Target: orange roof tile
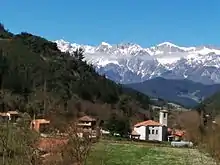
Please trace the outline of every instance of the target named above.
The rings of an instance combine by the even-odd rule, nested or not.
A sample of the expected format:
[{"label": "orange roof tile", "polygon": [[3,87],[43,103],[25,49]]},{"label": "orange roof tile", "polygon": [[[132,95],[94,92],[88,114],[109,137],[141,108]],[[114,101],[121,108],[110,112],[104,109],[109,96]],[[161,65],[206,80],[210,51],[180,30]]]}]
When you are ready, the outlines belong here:
[{"label": "orange roof tile", "polygon": [[49,124],[51,122],[49,120],[43,119],[36,119],[31,122],[34,122],[42,124]]},{"label": "orange roof tile", "polygon": [[0,113],[0,116],[4,117],[8,116],[7,113],[3,112],[4,113]]},{"label": "orange roof tile", "polygon": [[144,121],[136,124],[135,127],[144,126],[162,126],[160,123],[152,120],[146,120],[148,121]]},{"label": "orange roof tile", "polygon": [[89,116],[84,116],[80,118],[77,120],[82,121],[87,121],[91,122],[92,121],[96,121],[96,119]]},{"label": "orange roof tile", "polygon": [[20,113],[16,111],[8,111],[9,114],[14,115],[18,115]]},{"label": "orange roof tile", "polygon": [[7,112],[3,112],[1,113],[0,111],[0,116],[5,117],[3,116],[8,116],[8,114],[12,115],[16,115],[20,114],[16,111],[9,111]]},{"label": "orange roof tile", "polygon": [[176,136],[180,136],[180,137],[184,135],[185,133],[185,131],[183,130],[176,130],[178,129],[174,130],[174,132],[172,134]]}]

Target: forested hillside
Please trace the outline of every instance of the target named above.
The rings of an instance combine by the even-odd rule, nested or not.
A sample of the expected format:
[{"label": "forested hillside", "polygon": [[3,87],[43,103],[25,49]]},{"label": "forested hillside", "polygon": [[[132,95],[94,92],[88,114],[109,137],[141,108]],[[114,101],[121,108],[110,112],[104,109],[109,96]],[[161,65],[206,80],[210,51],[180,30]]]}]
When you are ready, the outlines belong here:
[{"label": "forested hillside", "polygon": [[220,92],[218,92],[216,93],[210,97],[204,100],[197,108],[199,110],[203,110],[207,113],[211,115],[213,117],[215,117],[220,114]]},{"label": "forested hillside", "polygon": [[197,105],[205,98],[209,97],[215,93],[216,92],[220,90],[220,86],[219,84],[209,85],[205,85],[197,82],[197,83],[186,79],[180,80],[169,79],[165,79],[160,77],[145,81],[141,83],[127,84],[127,87],[129,87],[141,92],[152,97],[160,98],[168,101],[177,103],[189,108],[195,107]]},{"label": "forested hillside", "polygon": [[[37,117],[51,116],[51,114],[54,114],[70,118],[71,116],[80,115],[80,113],[88,113],[101,118],[106,118],[113,112],[129,118],[138,116],[138,109],[149,109],[149,98],[142,94],[134,91],[122,89],[121,86],[107,79],[103,76],[98,75],[91,65],[88,65],[83,59],[83,50],[79,49],[72,56],[68,53],[61,53],[58,49],[56,44],[45,39],[25,32],[16,35],[7,31],[1,23],[0,28],[0,76],[1,98],[1,105],[0,110],[5,111],[9,109],[17,109],[22,112],[28,112],[31,116],[35,115]],[[85,103],[88,106],[85,108]]]}]

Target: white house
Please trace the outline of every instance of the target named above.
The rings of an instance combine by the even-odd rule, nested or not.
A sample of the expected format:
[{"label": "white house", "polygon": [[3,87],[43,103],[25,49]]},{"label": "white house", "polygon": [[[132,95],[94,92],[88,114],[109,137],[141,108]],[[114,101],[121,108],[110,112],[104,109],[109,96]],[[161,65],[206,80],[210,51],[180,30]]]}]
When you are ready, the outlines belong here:
[{"label": "white house", "polygon": [[151,120],[144,121],[136,124],[135,126],[134,124],[134,131],[140,135],[139,139],[142,140],[148,140],[163,141],[167,141],[167,133],[168,127],[167,129],[168,115],[168,111],[164,110],[162,110],[160,111],[159,122]]}]

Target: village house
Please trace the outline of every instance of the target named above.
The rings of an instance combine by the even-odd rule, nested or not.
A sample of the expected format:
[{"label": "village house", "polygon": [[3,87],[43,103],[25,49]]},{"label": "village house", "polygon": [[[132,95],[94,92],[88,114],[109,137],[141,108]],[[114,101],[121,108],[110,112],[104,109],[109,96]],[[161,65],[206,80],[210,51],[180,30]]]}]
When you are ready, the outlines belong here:
[{"label": "village house", "polygon": [[131,132],[130,138],[133,139],[138,139],[139,141],[140,137],[140,134],[138,133],[134,130]]},{"label": "village house", "polygon": [[19,112],[15,111],[8,111],[6,112],[0,113],[0,117],[2,120],[3,121],[9,121],[13,123],[15,123],[19,117],[20,113],[19,115]]},{"label": "village house", "polygon": [[84,133],[88,133],[91,135],[89,136],[93,138],[98,136],[99,132],[97,125],[97,120],[95,118],[88,116],[82,116],[84,117],[80,117],[78,120],[77,127],[79,128],[79,132],[81,135],[79,136],[83,136]]},{"label": "village house", "polygon": [[30,127],[31,129],[36,131],[37,132],[43,133],[48,129],[50,122],[49,120],[43,119],[35,119],[31,121]]},{"label": "village house", "polygon": [[[52,159],[57,159],[61,158],[60,152],[63,146],[64,148],[68,143],[69,139],[68,134],[64,134],[66,133],[62,134],[59,134],[59,137],[57,133],[56,136],[41,137],[39,141],[38,140],[37,148],[40,155],[43,160],[43,162],[46,162]],[[96,138],[97,136],[97,134],[96,119],[93,118],[89,116],[83,116],[78,119],[76,124],[77,128],[73,133],[76,133],[79,138],[83,137],[85,133],[88,133],[89,137],[92,138]],[[41,132],[40,126],[41,128],[43,124],[44,125],[49,125],[50,123],[50,121],[43,119],[35,119],[37,120],[33,120],[31,126],[33,127],[31,128],[37,131],[37,132]]]},{"label": "village house", "polygon": [[186,133],[186,131],[177,129],[172,129],[168,128],[168,141],[179,141],[184,140],[184,137]]},{"label": "village house", "polygon": [[131,134],[132,137],[136,136],[135,137],[141,140],[145,140],[160,141],[167,141],[168,139],[168,130],[167,126],[168,118],[168,111],[166,110],[161,110],[160,113],[159,118],[159,122],[151,120],[144,121],[136,124],[135,123],[132,133],[136,135],[133,135]]},{"label": "village house", "polygon": [[89,116],[82,116],[84,117],[80,117],[78,120],[78,125],[77,123],[78,127],[85,129],[92,130],[94,130],[96,127],[96,119]]}]

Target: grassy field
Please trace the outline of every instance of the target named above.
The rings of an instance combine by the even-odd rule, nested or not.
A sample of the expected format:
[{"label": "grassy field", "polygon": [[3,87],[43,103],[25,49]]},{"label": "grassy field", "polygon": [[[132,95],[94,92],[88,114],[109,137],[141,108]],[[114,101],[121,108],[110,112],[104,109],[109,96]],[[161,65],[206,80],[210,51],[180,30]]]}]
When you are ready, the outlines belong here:
[{"label": "grassy field", "polygon": [[215,165],[216,163],[209,157],[199,152],[195,149],[180,148],[162,147],[152,145],[144,144],[140,145],[136,143],[116,143],[105,141],[103,141],[98,143],[94,146],[90,155],[87,161],[87,165]]}]

